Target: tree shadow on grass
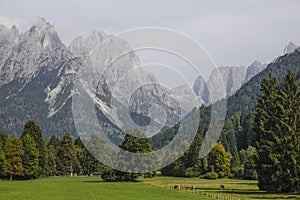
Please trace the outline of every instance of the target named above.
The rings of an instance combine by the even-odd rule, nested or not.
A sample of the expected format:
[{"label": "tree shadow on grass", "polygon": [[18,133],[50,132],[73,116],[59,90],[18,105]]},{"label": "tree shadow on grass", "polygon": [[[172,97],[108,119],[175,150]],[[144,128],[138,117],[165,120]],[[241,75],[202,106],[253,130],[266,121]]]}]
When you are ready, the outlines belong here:
[{"label": "tree shadow on grass", "polygon": [[87,181],[83,181],[81,182],[90,183],[99,183],[104,181],[98,180],[89,180]]},{"label": "tree shadow on grass", "polygon": [[256,191],[249,189],[232,189],[228,190],[213,188],[199,188],[199,190],[204,191],[209,191],[217,193],[221,193],[234,194],[266,194],[265,192],[261,191]]},{"label": "tree shadow on grass", "polygon": [[232,183],[227,183],[224,185],[253,185],[257,186],[257,183],[253,182],[255,183],[243,182],[234,182]]}]

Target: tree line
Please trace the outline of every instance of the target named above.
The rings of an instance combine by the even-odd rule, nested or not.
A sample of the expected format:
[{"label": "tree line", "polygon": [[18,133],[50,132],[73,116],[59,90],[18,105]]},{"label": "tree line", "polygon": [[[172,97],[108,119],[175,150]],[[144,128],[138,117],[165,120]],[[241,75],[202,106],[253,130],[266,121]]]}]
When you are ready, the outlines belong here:
[{"label": "tree line", "polygon": [[[40,177],[56,176],[91,175],[94,173],[101,175],[105,181],[134,181],[140,177],[151,177],[155,176],[156,172],[140,173],[120,172],[104,165],[95,158],[87,149],[83,141],[78,136],[74,141],[71,134],[67,133],[61,138],[57,138],[56,136],[52,136],[49,141],[43,139],[42,132],[39,126],[33,120],[29,120],[25,125],[22,133],[20,137],[14,137],[8,134],[0,133],[0,177],[5,179],[32,179]],[[132,152],[141,153],[151,152],[153,150],[148,139],[142,136],[144,134],[136,130],[129,130],[125,136],[123,142],[119,145],[123,150]],[[230,158],[228,154],[221,143],[217,143],[208,157],[207,170],[218,173],[227,173],[230,165]],[[94,146],[101,153],[103,146],[103,141],[95,135],[91,135],[91,140],[93,144],[89,143],[89,147]],[[194,169],[188,168],[185,174],[187,176],[194,176]],[[190,158],[196,161],[188,165],[198,165],[196,154]],[[129,165],[134,164],[135,161],[129,161]],[[170,172],[166,175],[172,175]],[[163,168],[162,172],[165,174]],[[118,159],[122,159],[120,156]]]},{"label": "tree line", "polygon": [[[233,177],[249,179],[258,179],[258,185],[261,190],[276,192],[300,192],[300,100],[299,83],[296,79],[294,74],[289,71],[281,82],[271,76],[263,80],[260,87],[261,93],[256,104],[255,116],[250,117],[249,113],[237,113],[226,119],[225,125],[219,141],[205,158],[199,158],[199,151],[209,123],[209,108],[200,108],[203,112],[197,134],[189,149],[184,155],[168,166],[161,169],[162,175],[175,176],[214,178]],[[67,133],[60,139],[53,135],[49,141],[43,139],[41,129],[30,119],[25,125],[23,132],[19,138],[10,136],[6,134],[0,134],[0,177],[9,178],[29,179],[46,176],[74,175],[75,173],[81,175],[90,175],[94,172],[98,172],[105,181],[134,181],[139,177],[154,177],[155,171],[144,174],[138,174],[117,171],[106,166],[99,162],[86,148],[83,141],[78,137],[73,141],[71,134]],[[178,125],[167,130],[151,140],[145,138],[132,136],[142,134],[136,130],[134,134],[128,132],[119,146],[126,151],[137,152],[149,152],[167,144],[176,134]],[[253,132],[254,138],[244,138],[245,143],[237,143],[237,138],[242,137],[240,133],[246,131]],[[96,135],[92,135],[92,141],[98,143],[103,142]],[[252,146],[250,146],[247,140],[251,140]]]},{"label": "tree line", "polygon": [[97,160],[89,152],[84,146],[79,136],[74,141],[70,133],[67,133],[60,139],[53,135],[49,141],[43,139],[41,130],[38,125],[37,126],[33,120],[29,120],[25,125],[22,135],[19,137],[13,137],[4,133],[0,133],[0,175],[2,178],[17,179],[31,179],[40,177],[55,176],[70,176],[80,174],[91,175],[92,172],[101,172],[105,167]]}]

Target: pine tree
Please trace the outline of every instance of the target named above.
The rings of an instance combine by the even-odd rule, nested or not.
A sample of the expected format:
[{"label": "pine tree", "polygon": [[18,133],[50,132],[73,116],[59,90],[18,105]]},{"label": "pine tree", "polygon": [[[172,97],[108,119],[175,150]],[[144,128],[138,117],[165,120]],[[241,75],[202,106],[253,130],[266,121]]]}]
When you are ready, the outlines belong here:
[{"label": "pine tree", "polygon": [[12,181],[13,177],[13,175],[22,175],[23,171],[22,157],[23,155],[24,154],[22,141],[18,138],[7,137],[6,144],[5,143],[4,151],[8,165],[8,169],[7,172],[10,176],[10,180]]},{"label": "pine tree", "polygon": [[21,137],[26,136],[24,135],[29,134],[34,140],[34,141],[36,144],[38,151],[39,159],[38,157],[39,163],[39,165],[41,169],[40,171],[40,175],[46,175],[42,173],[46,172],[45,171],[45,167],[47,167],[43,165],[48,162],[44,159],[46,159],[46,151],[45,146],[46,144],[42,136],[42,132],[39,126],[32,120],[28,120],[24,126],[23,132]]},{"label": "pine tree", "polygon": [[47,145],[47,161],[45,170],[44,174],[47,176],[52,176],[57,175],[56,164],[56,156],[57,152],[55,148],[51,145],[49,145],[51,144]]},{"label": "pine tree", "polygon": [[94,164],[98,162],[97,161],[91,153],[87,150],[80,137],[77,137],[75,141],[76,155],[77,159],[80,164],[81,170],[82,173],[88,175],[88,176],[91,175],[93,169],[96,171],[100,171],[95,169],[96,168]]},{"label": "pine tree", "polygon": [[261,84],[261,89],[262,93],[258,100],[254,121],[255,143],[257,151],[256,164],[256,168],[258,176],[258,185],[261,190],[276,192],[295,192],[300,191],[300,161],[299,157],[300,147],[300,104],[299,83],[295,80],[294,76],[290,71],[282,81],[282,86],[280,87],[276,79],[270,75],[268,79],[264,79]]},{"label": "pine tree", "polygon": [[279,92],[279,85],[276,79],[270,75],[268,79],[264,79],[261,84],[261,91],[262,93],[257,103],[255,116],[254,123],[255,141],[255,146],[257,150],[256,164],[256,168],[258,175],[258,185],[261,190],[271,191],[275,188],[270,184],[271,178],[275,173],[275,167],[274,169],[275,161],[270,157],[270,153],[275,153],[274,147],[280,145],[280,144],[276,135],[274,134],[278,132],[274,130],[277,123],[275,120],[274,113],[277,110],[276,105],[276,96]]},{"label": "pine tree", "polygon": [[242,167],[242,172],[241,176],[245,179],[252,179],[256,180],[257,178],[256,166],[255,161],[255,157],[257,154],[256,150],[254,147],[250,146],[246,149],[242,149],[240,152],[240,156]]},{"label": "pine tree", "polygon": [[24,127],[23,132],[21,137],[27,134],[29,134],[34,140],[36,144],[39,151],[41,151],[42,148],[44,144],[44,141],[42,137],[42,132],[39,126],[35,124],[36,123],[32,120],[28,120],[30,121],[27,121]]},{"label": "pine tree", "polygon": [[66,133],[63,137],[60,142],[60,146],[58,147],[57,158],[57,170],[59,175],[73,175],[73,169],[77,161],[76,160],[76,153],[72,137],[71,137],[70,133]]},{"label": "pine tree", "polygon": [[59,139],[54,135],[52,135],[48,144],[48,145],[52,145],[55,149],[59,147],[60,143]]},{"label": "pine tree", "polygon": [[39,158],[39,152],[36,146],[36,144],[34,140],[29,134],[25,134],[25,135],[21,137],[21,141],[22,139],[24,153],[22,157],[23,167],[23,173],[25,178],[27,179],[36,178],[39,174],[40,170],[38,156]]}]

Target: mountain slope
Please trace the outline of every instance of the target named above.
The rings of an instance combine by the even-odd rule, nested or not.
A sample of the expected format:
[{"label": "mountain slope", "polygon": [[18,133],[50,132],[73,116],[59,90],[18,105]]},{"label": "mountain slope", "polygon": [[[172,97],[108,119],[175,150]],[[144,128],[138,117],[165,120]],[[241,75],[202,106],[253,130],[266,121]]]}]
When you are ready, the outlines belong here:
[{"label": "mountain slope", "polygon": [[[0,129],[19,136],[25,123],[29,119],[34,119],[44,132],[45,138],[54,135],[61,136],[66,132],[76,133],[72,112],[72,98],[74,94],[74,85],[77,75],[82,73],[88,76],[92,86],[90,96],[96,106],[98,120],[105,133],[111,138],[114,143],[119,143],[125,130],[132,127],[124,122],[120,123],[115,119],[117,115],[123,115],[122,111],[131,114],[126,116],[142,127],[148,124],[150,116],[154,125],[164,122],[163,126],[172,126],[180,120],[182,110],[174,92],[157,84],[154,76],[143,71],[140,67],[139,59],[131,49],[127,41],[121,38],[101,32],[94,31],[90,36],[76,38],[68,48],[62,43],[55,30],[54,26],[50,24],[43,18],[38,18],[36,23],[24,33],[20,33],[15,26],[10,29],[0,25]],[[113,101],[123,108],[113,115]]]},{"label": "mountain slope", "polygon": [[[1,118],[0,127],[14,134],[21,134],[23,126],[28,119],[36,120],[40,126],[50,133],[51,132],[56,134],[60,126],[63,125],[60,131],[64,132],[72,130],[72,124],[70,118],[70,112],[63,109],[66,104],[70,105],[71,101],[70,97],[72,86],[73,75],[66,72],[69,70],[79,68],[81,64],[80,60],[72,57],[72,55],[59,39],[58,34],[54,31],[54,27],[47,22],[43,18],[39,18],[36,23],[26,33],[19,34],[15,27],[12,27],[11,32],[7,34],[10,37],[1,37],[0,41],[6,41],[1,43],[1,64],[0,111]],[[61,112],[65,112],[64,117],[60,117]],[[14,38],[12,41],[5,38]],[[3,52],[10,52],[6,54]]]},{"label": "mountain slope", "polygon": [[[234,95],[230,96],[227,100],[227,116],[226,121],[221,138],[227,149],[231,149],[233,145],[237,145],[238,149],[246,148],[248,146],[253,144],[252,138],[253,138],[252,124],[251,120],[253,119],[254,115],[255,107],[258,97],[260,93],[260,83],[264,78],[268,78],[269,74],[275,77],[280,81],[286,74],[289,69],[296,74],[298,81],[300,78],[300,50],[299,48],[289,54],[286,54],[278,58],[267,66],[266,69],[261,72],[254,77],[241,87]],[[229,130],[225,130],[225,127],[233,127]]]}]

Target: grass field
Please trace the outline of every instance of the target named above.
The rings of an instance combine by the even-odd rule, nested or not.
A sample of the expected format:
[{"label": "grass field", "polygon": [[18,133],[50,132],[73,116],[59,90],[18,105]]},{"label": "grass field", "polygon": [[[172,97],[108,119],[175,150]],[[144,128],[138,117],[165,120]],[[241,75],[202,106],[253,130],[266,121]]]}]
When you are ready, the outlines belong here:
[{"label": "grass field", "polygon": [[[107,183],[100,181],[100,177],[57,177],[53,178],[47,178],[28,181],[0,181],[0,200],[39,199],[47,200],[49,199],[62,200],[69,199],[73,200],[78,199],[116,200],[120,199],[129,200],[137,199],[162,200],[176,200],[181,199],[196,200],[223,199],[232,200],[255,199],[259,200],[268,199],[300,199],[300,195],[290,194],[271,194],[259,191],[255,181],[229,179],[209,180],[194,178],[154,177],[156,178],[140,180],[140,182],[130,183]],[[174,191],[173,186],[178,183],[181,185],[181,191]],[[190,188],[193,185],[197,187],[193,193]],[[219,187],[221,184],[225,186],[225,190],[220,190]]]},{"label": "grass field", "polygon": [[[165,188],[167,190],[172,190],[173,184],[179,183],[184,190],[186,190],[181,192],[191,193],[190,187],[193,185],[196,187],[194,193],[198,193],[199,196],[208,196],[206,195],[212,196],[216,199],[228,199],[233,200],[238,199],[242,200],[247,199],[267,200],[274,199],[300,199],[300,195],[290,194],[275,194],[263,192],[258,190],[257,183],[256,181],[247,180],[227,179],[209,180],[205,179],[193,178],[185,178],[163,177],[156,177],[152,179],[147,179],[143,180],[143,182],[151,185]],[[224,185],[225,189],[220,190],[220,185]]]},{"label": "grass field", "polygon": [[146,199],[153,200],[174,200],[183,199],[200,200],[198,199],[208,200],[212,198],[201,197],[191,194],[171,190],[169,191],[161,187],[152,186],[152,185],[139,182],[133,183],[107,183],[101,182],[99,177],[58,177],[54,178],[47,178],[28,181],[0,181],[0,200],[25,200],[29,199],[36,200],[42,199],[43,200],[53,199],[58,200],[79,200],[84,199],[91,200],[95,199],[100,200],[119,200],[117,199],[132,200]]}]

